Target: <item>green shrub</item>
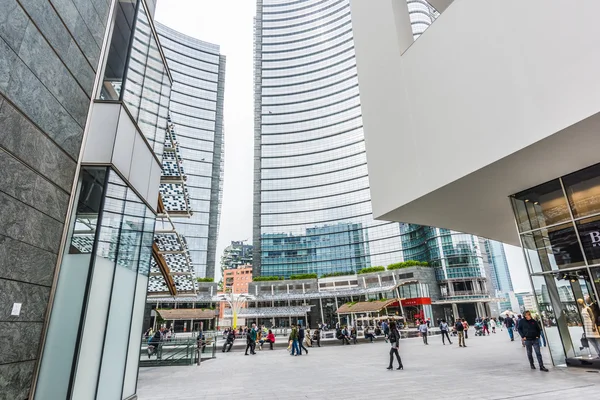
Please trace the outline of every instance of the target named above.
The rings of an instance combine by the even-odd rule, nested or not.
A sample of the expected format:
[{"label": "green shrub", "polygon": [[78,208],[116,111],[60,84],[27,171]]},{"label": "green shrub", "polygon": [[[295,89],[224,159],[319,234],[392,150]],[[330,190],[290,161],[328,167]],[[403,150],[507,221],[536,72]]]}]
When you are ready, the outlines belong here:
[{"label": "green shrub", "polygon": [[317,279],[317,277],[318,277],[316,273],[304,273],[306,274],[301,274],[291,275],[289,279],[292,280],[294,280],[299,279],[297,280],[306,279]]},{"label": "green shrub", "polygon": [[328,273],[321,275],[321,278],[333,277],[340,276],[354,275],[354,272],[352,271],[341,271],[337,272]]},{"label": "green shrub", "polygon": [[427,267],[430,265],[426,262],[424,262],[413,260],[407,260],[407,261],[396,263],[391,264],[387,266],[387,270],[392,270],[405,268],[417,266],[422,266]]},{"label": "green shrub", "polygon": [[197,282],[214,282],[214,278],[207,277],[205,278],[196,278]]},{"label": "green shrub", "polygon": [[374,266],[370,267],[363,268],[357,272],[359,273],[357,274],[362,274],[369,273],[385,271],[386,268],[383,266]]},{"label": "green shrub", "polygon": [[276,276],[259,276],[253,278],[253,281],[277,281],[284,280],[284,277]]}]

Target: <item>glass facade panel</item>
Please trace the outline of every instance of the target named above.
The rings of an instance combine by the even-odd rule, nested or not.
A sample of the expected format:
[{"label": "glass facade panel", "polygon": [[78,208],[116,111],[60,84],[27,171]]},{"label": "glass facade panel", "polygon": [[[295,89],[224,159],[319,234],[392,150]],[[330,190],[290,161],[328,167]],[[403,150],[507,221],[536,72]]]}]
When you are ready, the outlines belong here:
[{"label": "glass facade panel", "polygon": [[513,197],[513,201],[518,225],[521,232],[526,231],[560,223],[570,219],[569,209],[562,188],[560,181],[557,179],[517,194]]},{"label": "glass facade panel", "polygon": [[562,178],[563,183],[569,200],[573,215],[576,218],[590,215],[600,213],[600,165],[596,165],[566,176]]},{"label": "glass facade panel", "polygon": [[554,363],[558,365],[574,365],[600,369],[600,310],[597,305],[600,279],[600,217],[596,200],[597,184],[600,180],[600,164],[598,164],[520,193],[513,198],[514,209],[527,262],[531,273],[538,305]]},{"label": "glass facade panel", "polygon": [[121,100],[121,89],[123,85],[129,52],[131,39],[134,27],[136,14],[136,8],[139,2],[128,0],[117,0],[115,7],[114,24],[113,31],[104,69],[104,75],[101,88],[99,92],[99,98],[103,100]]},{"label": "glass facade panel", "polygon": [[[64,254],[40,371],[35,398],[112,399],[121,398],[124,385],[125,365],[137,370],[139,359],[139,343],[143,310],[133,319],[134,304],[145,304],[146,287],[154,229],[155,216],[115,172],[105,167],[83,167],[78,188],[78,205],[72,218],[68,247]],[[143,290],[135,289],[140,276]],[[136,343],[133,349],[127,348],[134,339]]]},{"label": "glass facade panel", "polygon": [[579,245],[578,238],[572,223],[555,226],[547,229],[541,229],[521,235],[523,245],[529,255],[533,257],[532,249],[537,253],[538,260],[532,263],[533,272],[540,272],[580,266],[585,265],[584,258]]}]

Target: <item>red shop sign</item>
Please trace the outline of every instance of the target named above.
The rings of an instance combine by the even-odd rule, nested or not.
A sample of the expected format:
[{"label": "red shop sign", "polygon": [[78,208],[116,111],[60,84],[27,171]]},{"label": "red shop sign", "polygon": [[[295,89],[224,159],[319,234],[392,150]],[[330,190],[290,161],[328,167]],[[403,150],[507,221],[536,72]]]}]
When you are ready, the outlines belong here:
[{"label": "red shop sign", "polygon": [[431,298],[427,297],[422,297],[420,298],[413,298],[405,299],[401,300],[402,307],[403,306],[408,306],[427,305],[431,305]]}]

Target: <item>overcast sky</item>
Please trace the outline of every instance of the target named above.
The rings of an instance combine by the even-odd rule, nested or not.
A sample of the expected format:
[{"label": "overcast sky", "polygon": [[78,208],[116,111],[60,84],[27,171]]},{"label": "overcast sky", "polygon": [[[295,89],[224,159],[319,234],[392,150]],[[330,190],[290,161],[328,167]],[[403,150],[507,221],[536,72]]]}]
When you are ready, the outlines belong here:
[{"label": "overcast sky", "polygon": [[[255,0],[158,0],[155,19],[183,33],[202,40],[220,45],[221,51],[227,58],[225,81],[224,125],[225,133],[225,157],[224,190],[216,258],[218,263],[216,269],[220,274],[219,261],[224,248],[233,240],[252,240],[253,158],[253,20],[255,14]],[[521,249],[513,246],[504,245],[515,291],[530,291],[530,286]],[[216,282],[221,278],[217,275]]]}]

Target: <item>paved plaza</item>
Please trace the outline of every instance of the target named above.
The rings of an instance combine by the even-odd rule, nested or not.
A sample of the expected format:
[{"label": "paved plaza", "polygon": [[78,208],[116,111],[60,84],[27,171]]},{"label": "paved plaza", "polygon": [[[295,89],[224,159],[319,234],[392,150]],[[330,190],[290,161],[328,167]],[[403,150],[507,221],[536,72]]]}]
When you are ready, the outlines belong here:
[{"label": "paved plaza", "polygon": [[456,343],[443,346],[439,336],[429,337],[430,345],[425,347],[420,338],[402,340],[400,351],[405,369],[401,371],[387,371],[389,345],[380,340],[373,344],[362,342],[358,345],[344,346],[331,342],[320,348],[309,349],[309,354],[293,358],[283,349],[257,351],[256,356],[244,356],[241,351],[223,354],[219,351],[216,359],[204,363],[199,367],[176,367],[142,368],[139,375],[138,394],[140,400],[168,399],[222,399],[227,397],[250,399],[320,399],[329,398],[360,399],[391,396],[409,399],[423,398],[430,399],[450,398],[495,400],[525,398],[529,400],[556,399],[596,399],[600,390],[600,373],[583,369],[567,368],[552,368],[549,353],[544,348],[543,353],[549,373],[529,369],[525,351],[518,341],[510,342],[505,331],[489,337],[474,337],[474,331],[466,342],[468,348],[459,348]]}]

